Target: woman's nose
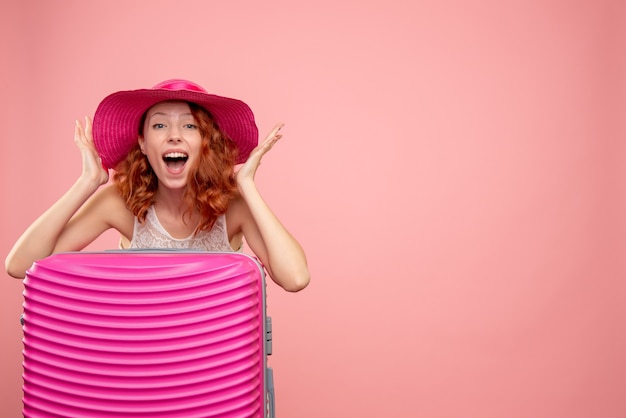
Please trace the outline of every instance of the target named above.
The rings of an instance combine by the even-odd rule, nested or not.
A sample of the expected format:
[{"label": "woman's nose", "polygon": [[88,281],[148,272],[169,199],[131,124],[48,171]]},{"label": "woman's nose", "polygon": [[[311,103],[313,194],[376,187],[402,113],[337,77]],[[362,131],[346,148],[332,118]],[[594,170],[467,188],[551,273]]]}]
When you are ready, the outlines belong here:
[{"label": "woman's nose", "polygon": [[179,129],[175,126],[174,126],[170,128],[168,142],[179,142],[181,141],[181,137]]}]

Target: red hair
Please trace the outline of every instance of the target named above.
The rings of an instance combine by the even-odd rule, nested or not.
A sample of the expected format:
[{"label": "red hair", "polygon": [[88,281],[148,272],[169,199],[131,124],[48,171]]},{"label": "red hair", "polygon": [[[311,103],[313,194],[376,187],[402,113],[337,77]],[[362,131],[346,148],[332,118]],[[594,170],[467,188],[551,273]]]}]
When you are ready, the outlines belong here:
[{"label": "red hair", "polygon": [[[198,126],[202,139],[199,157],[189,173],[184,198],[187,207],[185,214],[190,217],[195,210],[199,212],[201,219],[194,232],[211,229],[218,216],[226,212],[229,203],[236,193],[237,188],[235,179],[234,168],[237,156],[237,148],[234,142],[221,131],[214,119],[208,111],[195,103],[187,103]],[[115,170],[114,180],[126,205],[141,222],[145,221],[148,208],[154,204],[154,199],[158,186],[158,180],[147,159],[137,144],[118,165]],[[144,114],[139,125],[139,135],[143,135]]]}]

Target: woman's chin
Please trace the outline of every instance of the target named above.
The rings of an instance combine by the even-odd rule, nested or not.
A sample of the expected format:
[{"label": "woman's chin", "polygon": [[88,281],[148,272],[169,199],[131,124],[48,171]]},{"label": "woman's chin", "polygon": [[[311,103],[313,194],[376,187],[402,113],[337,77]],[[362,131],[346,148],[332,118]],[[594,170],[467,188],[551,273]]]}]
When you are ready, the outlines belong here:
[{"label": "woman's chin", "polygon": [[181,178],[159,178],[159,188],[163,188],[173,190],[183,189],[187,187],[187,180],[186,176]]}]

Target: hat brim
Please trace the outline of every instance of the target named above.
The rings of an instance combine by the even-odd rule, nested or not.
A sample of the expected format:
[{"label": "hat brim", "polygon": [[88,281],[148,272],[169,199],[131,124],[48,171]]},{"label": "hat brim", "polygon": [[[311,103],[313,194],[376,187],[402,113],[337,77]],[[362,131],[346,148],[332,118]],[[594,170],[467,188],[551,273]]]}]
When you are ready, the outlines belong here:
[{"label": "hat brim", "polygon": [[230,138],[236,145],[238,149],[238,156],[237,163],[242,163],[246,161],[250,153],[258,143],[258,129],[255,123],[253,112],[247,104],[239,100],[201,92],[186,90],[152,89],[141,89],[116,92],[106,97],[99,105],[94,115],[93,126],[93,134],[94,144],[106,168],[113,168],[124,159],[137,142],[139,125],[142,115],[155,104],[165,101],[178,100],[195,103],[206,109],[214,118],[220,130]]}]

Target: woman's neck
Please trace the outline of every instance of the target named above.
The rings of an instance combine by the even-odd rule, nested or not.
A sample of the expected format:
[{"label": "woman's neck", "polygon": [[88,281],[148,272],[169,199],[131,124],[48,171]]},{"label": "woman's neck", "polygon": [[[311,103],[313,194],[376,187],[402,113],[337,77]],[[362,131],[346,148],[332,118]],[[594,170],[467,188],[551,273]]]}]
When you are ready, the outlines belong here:
[{"label": "woman's neck", "polygon": [[154,198],[154,205],[160,209],[174,215],[181,215],[189,210],[185,203],[184,197],[185,189],[167,189],[159,186]]},{"label": "woman's neck", "polygon": [[199,222],[199,214],[197,210],[193,209],[190,211],[184,200],[184,189],[180,190],[175,190],[159,188],[155,196],[154,207],[157,217],[164,228],[175,238],[184,238],[189,236],[194,230]]}]

